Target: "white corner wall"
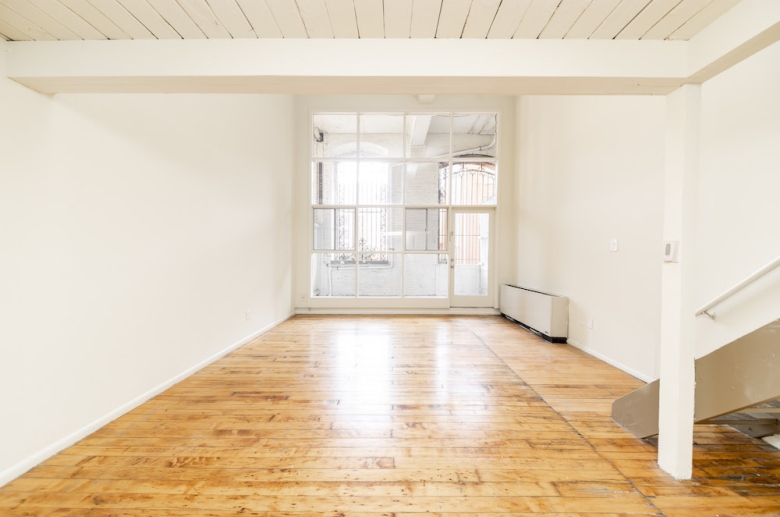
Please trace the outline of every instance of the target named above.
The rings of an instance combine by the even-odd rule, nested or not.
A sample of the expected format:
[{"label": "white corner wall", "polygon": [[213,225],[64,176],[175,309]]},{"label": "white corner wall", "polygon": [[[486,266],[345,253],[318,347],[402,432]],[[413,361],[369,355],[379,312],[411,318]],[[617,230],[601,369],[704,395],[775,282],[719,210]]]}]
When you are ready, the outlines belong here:
[{"label": "white corner wall", "polygon": [[[516,151],[518,176],[515,197],[518,211],[516,284],[523,286],[570,297],[569,342],[645,380],[656,378],[658,374],[658,344],[660,336],[661,269],[665,135],[665,97],[611,96],[531,96],[518,98],[516,106],[518,126]],[[610,241],[618,238],[618,252],[610,252]]]},{"label": "white corner wall", "polygon": [[[780,255],[780,43],[776,43],[703,84],[702,89],[702,134],[698,232],[697,305],[704,304]],[[780,268],[714,309],[717,316],[715,322],[702,315],[697,320],[697,358],[702,356],[780,317]]]},{"label": "white corner wall", "polygon": [[45,97],[12,82],[2,73],[0,80],[0,322],[0,485],[141,401],[160,386],[289,316],[291,309],[293,133],[294,100],[292,96],[230,95],[81,95]]}]

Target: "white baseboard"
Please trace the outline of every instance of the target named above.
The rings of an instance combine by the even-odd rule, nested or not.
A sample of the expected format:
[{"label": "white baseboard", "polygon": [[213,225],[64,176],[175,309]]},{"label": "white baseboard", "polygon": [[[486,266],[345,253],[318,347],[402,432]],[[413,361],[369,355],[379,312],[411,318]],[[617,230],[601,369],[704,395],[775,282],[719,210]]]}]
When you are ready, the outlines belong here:
[{"label": "white baseboard", "polygon": [[384,309],[374,308],[363,308],[359,309],[347,308],[295,308],[295,314],[300,315],[404,315],[500,315],[500,311],[493,308],[457,308],[435,309],[416,308],[408,309],[400,309],[388,308]]},{"label": "white baseboard", "polygon": [[644,374],[613,359],[591,348],[583,346],[577,342],[569,340],[567,343],[574,347],[579,349],[590,355],[599,359],[629,374],[636,378],[648,383],[656,380],[655,378]]},{"label": "white baseboard", "polygon": [[769,436],[763,438],[764,441],[777,449],[780,449],[780,434]]},{"label": "white baseboard", "polygon": [[135,398],[85,426],[10,467],[0,472],[0,487],[15,479],[44,461],[76,443],[111,422],[188,377],[231,352],[282,323],[295,314],[291,312],[289,315],[260,329],[222,350],[148,391]]}]

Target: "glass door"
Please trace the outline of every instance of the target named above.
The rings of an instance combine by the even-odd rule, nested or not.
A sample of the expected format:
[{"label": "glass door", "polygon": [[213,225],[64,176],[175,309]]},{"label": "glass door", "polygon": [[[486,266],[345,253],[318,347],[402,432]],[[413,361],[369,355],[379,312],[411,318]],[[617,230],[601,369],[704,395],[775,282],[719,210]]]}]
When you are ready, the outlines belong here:
[{"label": "glass door", "polygon": [[453,209],[450,229],[450,294],[452,307],[494,307],[493,257],[493,222],[494,210],[484,209]]}]

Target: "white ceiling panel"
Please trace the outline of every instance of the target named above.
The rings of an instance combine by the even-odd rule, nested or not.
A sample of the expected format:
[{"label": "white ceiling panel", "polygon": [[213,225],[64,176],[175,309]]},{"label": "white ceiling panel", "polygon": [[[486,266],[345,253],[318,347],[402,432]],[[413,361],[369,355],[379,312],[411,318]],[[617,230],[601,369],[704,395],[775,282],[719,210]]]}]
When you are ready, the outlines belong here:
[{"label": "white ceiling panel", "polygon": [[460,38],[462,34],[471,5],[471,0],[443,0],[436,35],[437,38]]},{"label": "white ceiling panel", "polygon": [[546,26],[539,36],[539,38],[546,39],[560,39],[564,37],[590,4],[592,0],[563,0],[554,13]]},{"label": "white ceiling panel", "polygon": [[271,12],[281,33],[284,38],[307,38],[308,36],[297,6],[293,0],[265,0],[267,5]]},{"label": "white ceiling panel", "polygon": [[595,30],[591,36],[592,39],[612,39],[646,7],[650,0],[622,0],[614,10],[609,15],[599,27]]},{"label": "white ceiling panel", "polygon": [[386,38],[411,38],[411,27],[413,0],[393,0],[384,2],[384,29]]},{"label": "white ceiling panel", "polygon": [[2,34],[5,39],[9,39],[17,41],[29,41],[33,39],[33,38],[24,33],[20,30],[9,24],[5,22],[0,17],[0,34]]},{"label": "white ceiling panel", "polygon": [[183,39],[202,39],[206,37],[202,30],[197,26],[176,0],[147,0],[151,7],[160,14]]},{"label": "white ceiling panel", "polygon": [[504,0],[501,4],[488,34],[488,38],[508,39],[513,37],[519,26],[520,22],[531,3],[531,0],[518,0],[508,1]]},{"label": "white ceiling panel", "polygon": [[615,37],[618,39],[639,39],[654,25],[678,4],[682,0],[653,0]]},{"label": "white ceiling panel", "polygon": [[513,37],[516,38],[525,38],[536,39],[548,23],[553,15],[561,0],[533,0],[523,17]]},{"label": "white ceiling panel", "polygon": [[96,40],[106,39],[106,36],[93,27],[81,17],[66,7],[58,0],[30,0],[30,3],[34,5],[83,39]]},{"label": "white ceiling panel", "polygon": [[493,22],[496,17],[501,0],[473,0],[464,29],[462,38],[474,38],[483,39],[487,38],[488,33]]},{"label": "white ceiling panel", "polygon": [[118,0],[121,5],[147,29],[152,34],[159,39],[181,39],[181,37],[165,19],[145,0]]},{"label": "white ceiling panel", "polygon": [[442,5],[442,0],[414,0],[412,16],[411,38],[435,38],[440,13]]},{"label": "white ceiling panel", "polygon": [[642,39],[665,39],[670,36],[686,22],[709,4],[712,0],[683,0],[644,35]]},{"label": "white ceiling panel", "polygon": [[213,12],[222,25],[230,34],[234,38],[256,38],[257,36],[247,18],[235,0],[207,0]]},{"label": "white ceiling panel", "polygon": [[333,34],[326,6],[323,0],[296,0],[300,14],[306,29],[307,33],[310,38],[333,38]]},{"label": "white ceiling panel", "polygon": [[101,12],[104,16],[110,20],[132,39],[155,39],[155,36],[136,18],[131,14],[116,0],[91,0],[90,3]]},{"label": "white ceiling panel", "polygon": [[741,0],[0,0],[0,25],[6,30],[0,34],[11,40],[49,40],[253,38],[346,38],[535,39],[664,39],[689,40]]},{"label": "white ceiling panel", "polygon": [[564,37],[567,39],[588,39],[598,27],[613,10],[621,0],[592,0],[591,2]]},{"label": "white ceiling panel", "polygon": [[120,29],[117,24],[110,20],[90,3],[86,0],[60,0],[67,8],[84,19],[89,24],[109,39],[130,39],[130,36]]},{"label": "white ceiling panel", "polygon": [[0,0],[0,3],[13,10],[54,37],[59,40],[78,40],[82,38],[62,24],[54,19],[34,5],[26,0]]},{"label": "white ceiling panel", "polygon": [[354,0],[356,14],[359,34],[359,38],[384,38],[384,9],[382,0]]},{"label": "white ceiling panel", "polygon": [[0,3],[0,18],[10,26],[14,28],[24,35],[25,39],[46,41],[47,40],[56,40],[57,38],[50,34],[39,26],[29,20],[16,11],[10,8],[6,5]]}]

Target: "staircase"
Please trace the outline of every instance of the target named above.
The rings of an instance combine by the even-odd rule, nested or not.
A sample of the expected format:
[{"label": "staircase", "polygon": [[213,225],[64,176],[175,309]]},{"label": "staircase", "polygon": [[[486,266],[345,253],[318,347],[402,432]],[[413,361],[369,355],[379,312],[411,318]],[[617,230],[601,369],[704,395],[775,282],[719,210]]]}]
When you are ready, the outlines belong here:
[{"label": "staircase", "polygon": [[[780,414],[777,407],[755,407],[780,398],[780,320],[777,320],[695,361],[695,423],[715,423],[733,425],[751,436],[759,437],[780,433],[780,423],[777,418]],[[640,439],[658,434],[659,400],[659,379],[614,401],[612,407],[612,419]],[[738,414],[735,419],[723,419],[719,416]]]}]

